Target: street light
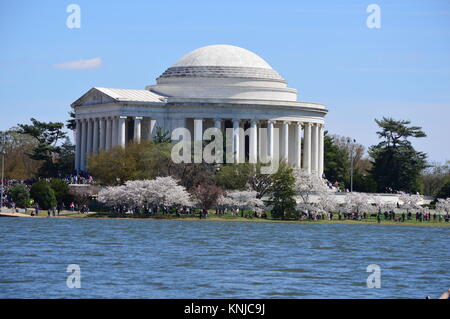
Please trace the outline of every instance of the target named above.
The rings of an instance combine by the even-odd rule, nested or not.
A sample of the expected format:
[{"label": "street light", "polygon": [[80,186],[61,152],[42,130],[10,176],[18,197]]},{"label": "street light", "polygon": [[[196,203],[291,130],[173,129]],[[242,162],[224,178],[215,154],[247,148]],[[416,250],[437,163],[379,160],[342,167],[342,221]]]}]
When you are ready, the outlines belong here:
[{"label": "street light", "polygon": [[[350,188],[350,192],[353,192],[353,175],[354,157],[354,148],[356,141],[356,139],[353,139],[353,144],[350,145],[350,157],[351,165]],[[349,145],[351,142],[351,140],[349,139],[347,141]]]}]

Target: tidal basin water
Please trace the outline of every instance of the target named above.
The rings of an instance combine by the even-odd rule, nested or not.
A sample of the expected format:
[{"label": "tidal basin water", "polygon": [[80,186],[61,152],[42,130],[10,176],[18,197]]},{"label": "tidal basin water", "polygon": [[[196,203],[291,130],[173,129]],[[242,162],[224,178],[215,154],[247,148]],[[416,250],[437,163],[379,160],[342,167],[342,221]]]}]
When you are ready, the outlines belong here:
[{"label": "tidal basin water", "polygon": [[[428,295],[435,298],[450,287],[450,227],[426,227],[285,223],[148,220],[25,218],[0,218],[0,298],[424,298]],[[81,288],[67,288],[66,280],[69,275],[66,271],[69,264],[78,264],[81,270]],[[381,288],[367,288],[367,267],[372,263],[381,267]]]}]

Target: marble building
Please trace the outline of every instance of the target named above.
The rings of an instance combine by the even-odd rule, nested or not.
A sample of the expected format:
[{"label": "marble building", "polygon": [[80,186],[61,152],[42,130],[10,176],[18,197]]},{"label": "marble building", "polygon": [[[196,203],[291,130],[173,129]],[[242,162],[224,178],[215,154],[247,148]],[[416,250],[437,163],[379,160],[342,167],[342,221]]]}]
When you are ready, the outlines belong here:
[{"label": "marble building", "polygon": [[[130,141],[139,142],[144,139],[152,139],[158,126],[170,131],[181,126],[190,130],[193,142],[202,140],[203,133],[207,128],[214,127],[222,130],[231,129],[235,162],[242,161],[256,162],[259,152],[264,151],[270,158],[274,153],[274,147],[278,148],[280,157],[288,161],[291,165],[322,176],[324,164],[324,116],[328,113],[324,105],[308,102],[297,102],[297,89],[287,87],[287,82],[264,60],[254,53],[239,47],[228,45],[209,45],[195,50],[185,55],[156,79],[156,83],[139,90],[94,87],[72,103],[76,121],[76,169],[80,171],[85,170],[87,155],[102,150],[108,150],[117,146],[125,147]],[[278,134],[274,134],[274,129],[278,129]]]}]

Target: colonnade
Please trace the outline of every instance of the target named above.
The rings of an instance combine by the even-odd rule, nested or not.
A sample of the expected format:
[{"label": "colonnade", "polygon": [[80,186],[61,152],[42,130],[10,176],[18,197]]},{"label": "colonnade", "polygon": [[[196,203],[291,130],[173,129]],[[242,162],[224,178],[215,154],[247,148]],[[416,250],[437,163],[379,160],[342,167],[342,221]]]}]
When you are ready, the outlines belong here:
[{"label": "colonnade", "polygon": [[[86,171],[86,159],[87,155],[103,150],[108,150],[117,146],[126,147],[127,141],[132,140],[139,143],[142,138],[150,139],[154,136],[156,127],[160,126],[166,129],[172,129],[182,124],[186,127],[191,126],[193,141],[202,141],[204,130],[210,126],[225,131],[225,121],[229,121],[227,128],[232,129],[232,149],[235,163],[241,162],[245,151],[245,146],[248,147],[248,162],[256,163],[258,156],[263,148],[267,157],[272,158],[278,153],[280,158],[285,160],[293,166],[321,176],[323,175],[324,161],[324,128],[322,123],[295,121],[286,121],[243,119],[224,119],[220,118],[210,119],[201,118],[181,119],[173,119],[173,125],[167,126],[161,118],[148,118],[138,117],[117,116],[112,117],[81,119],[76,119],[76,153],[75,168],[79,171]],[[133,127],[130,131],[127,123],[132,123]],[[248,136],[248,144],[246,144],[245,136]],[[266,131],[258,130],[265,127]],[[274,133],[277,128],[279,134]],[[243,130],[245,124],[247,130]]]}]

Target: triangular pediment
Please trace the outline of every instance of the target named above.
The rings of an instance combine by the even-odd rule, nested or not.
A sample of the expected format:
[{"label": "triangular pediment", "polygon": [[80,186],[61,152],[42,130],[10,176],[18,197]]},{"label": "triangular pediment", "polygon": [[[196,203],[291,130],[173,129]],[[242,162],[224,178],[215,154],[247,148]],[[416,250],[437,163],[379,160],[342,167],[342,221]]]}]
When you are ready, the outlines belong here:
[{"label": "triangular pediment", "polygon": [[82,96],[74,102],[72,103],[72,107],[87,105],[91,105],[102,104],[112,103],[116,102],[116,100],[110,96],[101,91],[94,87],[87,92]]}]

